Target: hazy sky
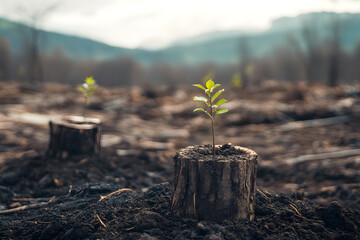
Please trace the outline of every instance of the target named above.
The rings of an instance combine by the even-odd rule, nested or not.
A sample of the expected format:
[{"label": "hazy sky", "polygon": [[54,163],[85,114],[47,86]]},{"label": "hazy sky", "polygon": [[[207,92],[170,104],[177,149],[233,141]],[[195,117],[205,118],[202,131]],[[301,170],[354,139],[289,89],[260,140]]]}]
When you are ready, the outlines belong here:
[{"label": "hazy sky", "polygon": [[272,20],[282,16],[294,16],[304,13],[318,11],[353,12],[360,12],[360,0],[224,0],[219,1],[203,0],[0,0],[0,16],[16,20],[25,20],[30,12],[39,12],[57,2],[57,7],[46,15],[41,22],[42,27],[49,30],[86,37],[113,45],[131,48],[142,47],[155,48],[164,46],[176,40],[218,30],[235,30],[239,29],[250,30],[260,30],[268,28]]}]

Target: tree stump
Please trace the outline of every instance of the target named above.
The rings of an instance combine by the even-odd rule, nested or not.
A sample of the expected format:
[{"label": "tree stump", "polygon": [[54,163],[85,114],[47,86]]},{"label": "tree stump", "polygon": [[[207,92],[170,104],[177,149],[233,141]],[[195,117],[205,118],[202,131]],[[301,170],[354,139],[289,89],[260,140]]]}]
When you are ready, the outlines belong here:
[{"label": "tree stump", "polygon": [[215,157],[212,156],[212,148],[210,145],[204,146],[190,146],[179,151],[174,158],[174,180],[172,204],[172,212],[177,216],[194,218],[200,220],[211,220],[220,222],[226,219],[233,220],[243,219],[254,220],[254,208],[256,184],[257,162],[257,154],[253,151],[249,149],[229,144],[216,146]]},{"label": "tree stump", "polygon": [[49,147],[47,152],[48,156],[63,159],[76,155],[99,155],[101,148],[100,140],[101,142],[101,133],[102,131],[101,120],[97,118],[85,118],[78,116],[69,116],[61,119],[53,120],[49,121],[50,133],[50,138]]}]

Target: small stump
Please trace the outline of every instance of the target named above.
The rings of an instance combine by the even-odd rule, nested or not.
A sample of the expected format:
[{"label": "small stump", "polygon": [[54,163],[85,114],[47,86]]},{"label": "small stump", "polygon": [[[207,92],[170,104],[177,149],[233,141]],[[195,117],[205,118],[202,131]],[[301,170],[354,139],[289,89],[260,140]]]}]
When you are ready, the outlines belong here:
[{"label": "small stump", "polygon": [[222,146],[216,145],[215,156],[213,159],[211,146],[190,146],[179,151],[174,158],[174,182],[172,204],[172,212],[177,216],[194,218],[200,220],[211,220],[219,222],[226,219],[233,220],[243,219],[254,220],[254,209],[256,184],[257,162],[257,154],[253,151],[247,148],[226,144]]},{"label": "small stump", "polygon": [[51,120],[49,123],[50,131],[50,141],[48,150],[47,154],[51,157],[59,158],[64,159],[76,155],[96,155],[100,153],[101,147],[100,143],[101,139],[101,130],[102,132],[101,120],[97,118],[85,118],[78,116],[70,116],[55,120]]}]

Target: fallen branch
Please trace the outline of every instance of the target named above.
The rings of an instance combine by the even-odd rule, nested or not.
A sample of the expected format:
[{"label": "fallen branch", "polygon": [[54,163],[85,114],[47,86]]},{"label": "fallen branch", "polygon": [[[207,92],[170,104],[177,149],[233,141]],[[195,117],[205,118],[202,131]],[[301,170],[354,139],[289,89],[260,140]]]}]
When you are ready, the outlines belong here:
[{"label": "fallen branch", "polygon": [[129,191],[134,192],[134,190],[127,188],[122,188],[124,189],[120,189],[105,196],[100,196],[99,202],[111,196],[111,195],[119,193],[125,191]]},{"label": "fallen branch", "polygon": [[286,162],[288,164],[295,164],[310,161],[322,160],[329,159],[340,158],[353,156],[360,155],[360,149],[349,149],[351,150],[346,150],[334,152],[325,153],[317,154],[313,154],[305,155],[290,159],[287,159]]},{"label": "fallen branch", "polygon": [[44,202],[32,204],[21,206],[16,208],[8,209],[0,211],[0,214],[8,214],[17,212],[26,210],[38,208],[49,204],[55,200],[56,196],[53,196],[48,202]]},{"label": "fallen branch", "polygon": [[282,131],[290,131],[298,129],[306,128],[311,127],[320,127],[324,126],[333,125],[340,123],[344,123],[348,121],[349,120],[349,116],[340,116],[336,117],[318,119],[301,121],[290,122],[280,126],[275,129]]}]

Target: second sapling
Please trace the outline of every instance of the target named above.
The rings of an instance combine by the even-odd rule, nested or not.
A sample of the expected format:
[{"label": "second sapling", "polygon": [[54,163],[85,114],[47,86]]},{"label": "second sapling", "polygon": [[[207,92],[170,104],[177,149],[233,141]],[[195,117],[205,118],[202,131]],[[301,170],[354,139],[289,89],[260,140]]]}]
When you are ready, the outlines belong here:
[{"label": "second sapling", "polygon": [[87,77],[84,82],[79,88],[78,86],[78,91],[82,93],[84,97],[84,108],[83,112],[84,122],[86,122],[86,109],[88,101],[88,98],[93,95],[94,95],[95,91],[98,85],[96,83],[95,79],[92,77]]}]

